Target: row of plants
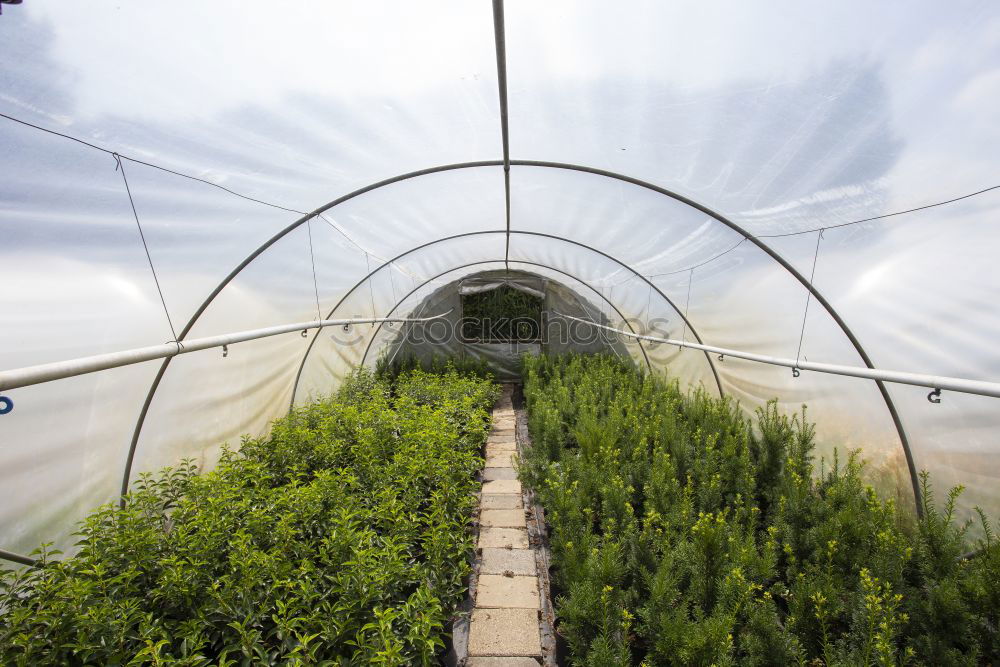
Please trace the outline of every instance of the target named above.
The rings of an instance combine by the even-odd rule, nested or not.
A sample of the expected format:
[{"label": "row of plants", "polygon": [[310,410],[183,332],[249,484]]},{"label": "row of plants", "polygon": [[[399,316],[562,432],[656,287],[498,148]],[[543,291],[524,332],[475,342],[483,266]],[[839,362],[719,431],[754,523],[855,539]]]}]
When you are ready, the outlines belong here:
[{"label": "row of plants", "polygon": [[[984,538],[972,545],[967,538],[968,525],[954,520],[960,486],[937,503],[926,474],[922,475],[924,517],[919,520],[878,495],[864,480],[864,462],[856,451],[830,461],[814,461],[814,429],[805,415],[784,416],[773,401],[749,419],[734,402],[697,391],[682,394],[677,383],[649,375],[611,356],[524,357],[524,391],[533,446],[521,467],[521,478],[539,497],[549,521],[557,627],[572,665],[958,665],[997,664],[1000,659],[1000,546],[989,521],[980,513]],[[982,550],[975,558],[961,558],[973,546]]]},{"label": "row of plants", "polygon": [[55,551],[37,551],[42,567],[3,572],[0,581],[0,664],[200,665],[263,664],[433,664],[440,656],[451,614],[462,597],[473,544],[468,524],[476,506],[476,478],[498,388],[494,383],[447,368],[433,374],[414,368],[391,379],[359,370],[331,397],[300,408],[274,423],[268,437],[244,439],[239,450],[226,449],[214,471],[200,474],[190,460],[139,480],[123,502],[98,508],[80,527],[76,555],[58,561]]}]

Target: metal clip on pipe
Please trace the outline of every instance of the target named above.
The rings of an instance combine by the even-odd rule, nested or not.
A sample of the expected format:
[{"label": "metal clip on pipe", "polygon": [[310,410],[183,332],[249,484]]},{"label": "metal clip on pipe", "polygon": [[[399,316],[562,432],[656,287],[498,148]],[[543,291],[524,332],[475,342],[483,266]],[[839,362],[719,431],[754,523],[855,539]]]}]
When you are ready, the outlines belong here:
[{"label": "metal clip on pipe", "polygon": [[793,367],[792,369],[792,373],[793,377],[798,378],[800,375],[800,370],[797,368]]},{"label": "metal clip on pipe", "polygon": [[721,362],[724,361],[724,354],[719,354],[718,356],[718,360]]},{"label": "metal clip on pipe", "polygon": [[229,345],[225,344],[222,347],[222,357],[225,358],[228,356],[228,346]]},{"label": "metal clip on pipe", "polygon": [[932,403],[937,404],[941,403],[941,388],[936,388],[927,395],[927,400]]}]

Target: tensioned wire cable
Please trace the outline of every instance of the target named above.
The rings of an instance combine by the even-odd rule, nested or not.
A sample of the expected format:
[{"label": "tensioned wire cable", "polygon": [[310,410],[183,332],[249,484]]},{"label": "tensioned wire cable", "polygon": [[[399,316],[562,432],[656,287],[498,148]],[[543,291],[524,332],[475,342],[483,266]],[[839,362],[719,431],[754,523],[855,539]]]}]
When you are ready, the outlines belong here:
[{"label": "tensioned wire cable", "polygon": [[693,281],[693,276],[694,268],[689,269],[689,276],[687,290],[687,296],[686,298],[684,316],[685,320],[683,329],[682,340],[686,341],[687,320],[690,302],[691,288]]},{"label": "tensioned wire cable", "polygon": [[[804,311],[802,324],[796,357],[796,364],[800,361],[805,329],[810,302],[812,294],[807,291],[807,297]],[[817,238],[812,268],[809,283],[814,285],[815,274],[820,244],[823,237],[824,229],[820,229]]]},{"label": "tensioned wire cable", "polygon": [[240,193],[213,182],[128,156],[97,145],[67,134],[46,128],[0,112],[1,117],[28,127],[73,141],[96,150],[133,162],[178,176],[206,184],[224,191],[237,197],[274,208],[305,216],[305,212],[286,207]]},{"label": "tensioned wire cable", "polygon": [[[274,208],[301,215],[306,215],[303,211],[286,207],[240,193],[213,182],[145,161],[133,158],[67,134],[50,129],[22,120],[4,113],[0,113],[0,117],[40,131],[67,139],[91,148],[114,156],[119,162],[123,159],[168,173],[202,183],[217,188],[237,197]],[[363,247],[341,228],[321,214],[321,218],[363,252],[368,253],[381,260],[378,255]]]},{"label": "tensioned wire cable", "polygon": [[306,224],[307,228],[312,274],[317,312],[317,319],[321,321],[322,315],[318,291],[318,285],[315,262],[313,242],[311,228],[312,219],[309,219]]},{"label": "tensioned wire cable", "polygon": [[690,271],[708,264],[735,250],[747,240],[747,238],[743,236],[736,244],[724,251],[690,267],[664,273],[654,274],[647,276],[649,278],[661,277]]},{"label": "tensioned wire cable", "polygon": [[[56,131],[1,112],[0,117],[33,129],[67,139],[96,150],[158,170],[205,184],[246,200],[289,212],[305,215],[305,212],[249,196],[210,181],[152,163],[122,154],[65,133]],[[999,184],[938,202],[884,214],[836,224],[830,224],[810,229],[774,234],[756,234],[755,238],[776,238],[808,234],[823,229],[835,229],[880,220],[950,204],[1000,189]],[[735,249],[734,247],[704,262],[707,263]],[[679,273],[689,270],[690,266],[670,273]],[[654,277],[668,274],[656,274]],[[358,244],[348,237],[351,242]]]},{"label": "tensioned wire cable", "polygon": [[[73,141],[96,150],[175,175],[209,185],[241,198],[275,208],[302,215],[307,213],[246,195],[210,181],[119,153],[68,134],[49,129],[1,112],[0,117],[37,130]],[[806,234],[824,229],[833,229],[892,217],[946,205],[977,196],[1000,188],[999,184],[945,200],[921,206],[871,217],[799,231],[776,234],[756,234],[756,238],[774,238]]]},{"label": "tensioned wire cable", "polygon": [[130,190],[125,171],[125,167],[117,153],[112,153],[116,160],[116,171],[120,170],[133,214],[145,252],[152,275],[164,312],[167,321],[172,334],[172,339],[179,347],[181,346],[173,323],[168,310],[160,283],[158,279],[154,265],[135,206]]},{"label": "tensioned wire cable", "polygon": [[[376,310],[375,305],[373,287],[373,277],[369,276],[367,283],[368,282],[370,297],[372,313],[372,317],[375,317]],[[368,253],[366,251],[365,255],[366,263],[366,267],[369,274],[371,274],[370,262]]]},{"label": "tensioned wire cable", "polygon": [[883,219],[937,207],[967,199],[995,190],[1000,189],[1000,185],[995,185],[977,191],[942,201],[909,209],[852,221],[799,231],[775,234],[756,234],[757,238],[776,238],[808,234],[814,232],[844,227]]}]

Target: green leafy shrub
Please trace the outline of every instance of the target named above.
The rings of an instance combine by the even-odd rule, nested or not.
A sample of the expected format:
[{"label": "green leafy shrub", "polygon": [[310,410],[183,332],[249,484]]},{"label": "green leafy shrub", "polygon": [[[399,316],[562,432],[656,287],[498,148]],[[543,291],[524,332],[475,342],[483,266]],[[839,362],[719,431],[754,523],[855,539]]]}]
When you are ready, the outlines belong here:
[{"label": "green leafy shrub", "polygon": [[7,665],[72,664],[358,664],[431,664],[437,660],[450,614],[461,597],[472,546],[468,523],[477,501],[474,492],[497,386],[451,370],[435,375],[415,369],[399,376],[394,384],[363,370],[350,377],[334,397],[299,408],[274,424],[269,437],[245,440],[238,451],[226,450],[216,470],[200,475],[190,461],[139,479],[123,503],[101,507],[80,526],[77,555],[58,562],[54,552],[39,551],[45,567],[3,573],[0,598],[0,663]]},{"label": "green leafy shrub", "polygon": [[924,475],[924,518],[917,522],[864,483],[864,464],[856,452],[816,466],[813,456],[814,430],[805,415],[783,416],[772,401],[749,420],[732,401],[697,392],[682,395],[676,383],[650,376],[611,356],[524,357],[528,427],[534,444],[521,467],[521,479],[538,493],[550,524],[558,630],[566,641],[572,665],[895,665],[904,663],[934,665],[996,664],[999,658],[1000,545],[986,517],[978,557],[967,559],[966,527],[954,524],[954,507],[961,488],[955,489],[939,509]]},{"label": "green leafy shrub", "polygon": [[427,358],[418,358],[412,355],[406,355],[398,357],[380,357],[377,361],[375,371],[375,377],[394,381],[400,375],[417,369],[434,374],[444,374],[451,371],[464,375],[474,376],[492,382],[496,382],[496,375],[486,360],[481,358],[461,357],[448,357],[437,355]]}]

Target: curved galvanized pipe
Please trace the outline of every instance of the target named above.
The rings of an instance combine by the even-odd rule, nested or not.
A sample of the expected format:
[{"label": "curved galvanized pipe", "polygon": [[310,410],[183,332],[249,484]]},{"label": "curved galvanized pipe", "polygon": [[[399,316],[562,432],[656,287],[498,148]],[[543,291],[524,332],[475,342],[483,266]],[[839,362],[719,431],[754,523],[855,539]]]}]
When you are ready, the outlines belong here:
[{"label": "curved galvanized pipe", "polygon": [[[819,302],[840,328],[868,368],[875,369],[875,365],[853,332],[829,301],[816,289],[814,285],[789,262],[764,242],[721,214],[689,198],[646,181],[621,174],[601,169],[566,163],[532,160],[511,160],[511,164],[522,166],[529,166],[570,170],[611,178],[653,191],[695,208],[745,237],[793,276]],[[891,416],[902,446],[910,476],[916,511],[919,518],[923,515],[923,506],[918,476],[906,432],[894,403],[882,380],[876,380],[876,384]]]},{"label": "curved galvanized pipe", "polygon": [[[567,163],[533,160],[512,160],[508,163],[512,165],[560,169],[593,174],[629,183],[658,193],[695,208],[747,238],[787,271],[806,288],[834,320],[848,339],[867,367],[876,368],[860,342],[837,311],[807,279],[779,254],[762,241],[722,215],[695,201],[649,182],[606,170]],[[248,265],[273,244],[310,219],[344,202],[376,189],[421,176],[459,169],[506,166],[503,160],[489,160],[444,165],[406,173],[364,187],[333,200],[296,220],[259,247],[234,269],[209,295],[192,316],[177,338],[182,340],[219,293]],[[880,380],[876,382],[900,439],[909,470],[918,516],[922,514],[922,505],[917,474],[908,439],[899,414],[884,384]],[[122,485],[122,494],[127,492],[134,454],[144,421],[155,393],[170,362],[168,357],[162,364],[151,386],[139,415],[128,453]]]}]

